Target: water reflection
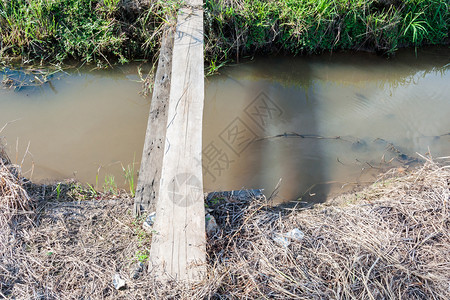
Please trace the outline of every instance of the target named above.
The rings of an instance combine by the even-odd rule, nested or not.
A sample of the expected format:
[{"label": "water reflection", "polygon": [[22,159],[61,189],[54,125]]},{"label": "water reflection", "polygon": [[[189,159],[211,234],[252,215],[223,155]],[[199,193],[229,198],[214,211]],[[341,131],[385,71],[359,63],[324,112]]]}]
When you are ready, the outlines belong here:
[{"label": "water reflection", "polygon": [[[139,95],[142,85],[138,80],[137,65],[131,65],[123,68],[118,68],[112,71],[65,70],[70,73],[57,73],[48,79],[54,89],[47,85],[34,86],[30,84],[25,88],[0,89],[0,125],[12,121],[0,134],[6,138],[8,152],[15,163],[21,164],[26,175],[38,181],[52,181],[75,177],[82,182],[97,185],[101,190],[106,174],[114,174],[117,185],[126,187],[121,166],[133,163],[134,157],[140,158],[142,150],[150,100]],[[19,76],[20,80],[33,80],[33,74],[21,71]],[[28,142],[30,146],[27,152]]]},{"label": "water reflection", "polygon": [[[282,178],[277,202],[301,198],[307,201],[321,201],[329,195],[351,188],[356,184],[372,181],[382,169],[411,162],[417,158],[416,152],[426,153],[429,146],[434,155],[449,155],[449,139],[447,135],[439,136],[450,131],[450,122],[447,116],[450,107],[448,66],[450,55],[448,49],[428,49],[415,56],[414,52],[405,52],[390,60],[367,54],[338,54],[331,56],[288,58],[282,57],[257,59],[253,62],[225,69],[222,74],[209,80],[206,91],[204,143],[215,141],[220,131],[228,126],[231,119],[237,116],[258,136],[249,146],[246,151],[234,157],[233,163],[226,169],[206,164],[206,168],[213,169],[217,178],[205,175],[205,188],[209,190],[221,190],[264,187],[268,194]],[[254,104],[260,93],[264,94],[282,110],[282,115],[270,118],[266,112],[267,123],[262,127],[256,125],[245,109]],[[225,144],[221,150],[227,151]]]},{"label": "water reflection", "polygon": [[[329,196],[362,183],[372,181],[384,168],[404,165],[430,149],[435,156],[450,155],[450,119],[448,115],[450,107],[449,67],[450,51],[445,48],[432,48],[421,51],[402,51],[395,58],[387,59],[368,54],[339,54],[291,58],[281,57],[263,58],[223,69],[220,75],[206,78],[203,142],[204,191],[249,188],[264,188],[268,195],[282,178],[277,202],[301,198],[306,201],[321,201]],[[136,64],[113,70],[89,72],[85,70],[56,73],[48,79],[48,84],[37,87],[28,86],[17,89],[0,89],[0,128],[7,122],[15,120],[0,133],[9,142],[8,149],[13,161],[21,164],[29,142],[29,151],[23,162],[23,170],[31,170],[34,161],[33,180],[59,180],[73,177],[101,188],[106,174],[113,174],[119,186],[126,187],[121,168],[141,157],[150,101],[138,95],[141,88]],[[17,76],[8,72],[9,77]],[[137,160],[135,170],[139,169]]]}]

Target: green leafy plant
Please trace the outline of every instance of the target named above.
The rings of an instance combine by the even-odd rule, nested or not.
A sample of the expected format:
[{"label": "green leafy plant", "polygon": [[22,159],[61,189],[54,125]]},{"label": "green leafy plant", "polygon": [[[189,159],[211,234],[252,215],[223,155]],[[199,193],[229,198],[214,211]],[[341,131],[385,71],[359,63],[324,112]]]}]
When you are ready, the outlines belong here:
[{"label": "green leafy plant", "polygon": [[425,37],[428,32],[429,31],[425,28],[430,26],[429,25],[425,20],[421,19],[421,15],[422,17],[424,13],[423,11],[414,15],[411,11],[405,16],[406,27],[403,31],[403,35],[407,36],[409,33],[412,37],[412,43],[416,45]]},{"label": "green leafy plant", "polygon": [[137,236],[137,243],[138,249],[134,256],[130,259],[135,262],[138,261],[144,263],[149,260],[150,252],[151,238],[151,234],[144,230],[141,226],[145,219],[145,216],[140,216],[142,217],[135,218],[132,222],[134,234]]},{"label": "green leafy plant", "polygon": [[143,263],[147,262],[149,258],[150,252],[150,251],[146,249],[144,250],[139,250],[136,254],[135,256],[136,260],[142,263]]}]

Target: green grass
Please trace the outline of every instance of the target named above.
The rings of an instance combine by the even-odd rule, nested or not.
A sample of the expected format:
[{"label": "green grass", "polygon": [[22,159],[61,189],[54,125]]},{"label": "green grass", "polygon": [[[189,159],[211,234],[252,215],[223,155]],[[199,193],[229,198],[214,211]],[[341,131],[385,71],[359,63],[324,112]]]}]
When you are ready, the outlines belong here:
[{"label": "green grass", "polygon": [[382,54],[391,54],[401,47],[417,47],[425,45],[446,44],[448,40],[450,17],[448,0],[272,0],[238,0],[234,1],[206,0],[205,10],[206,56],[209,60],[210,70],[216,70],[219,61],[236,60],[240,57],[262,53],[268,54],[282,52],[292,54],[312,54],[326,51],[351,50],[364,50],[375,51]]},{"label": "green grass", "polygon": [[117,62],[124,63],[137,58],[149,58],[157,51],[162,24],[172,21],[168,16],[174,15],[178,5],[176,1],[152,1],[147,5],[133,6],[134,1],[108,0],[0,0],[0,60],[9,57],[21,57],[23,61],[60,63],[68,59],[75,59],[85,63],[94,63],[101,67]]},{"label": "green grass", "polygon": [[[226,0],[204,0],[205,56],[209,69],[206,73],[213,73],[226,62],[233,61],[259,53],[271,54],[281,52],[291,54],[317,53],[350,49],[375,51],[382,54],[392,54],[400,47],[419,47],[424,45],[447,44],[449,39],[450,7],[449,0]],[[23,62],[39,63],[43,62],[60,63],[72,58],[85,63],[96,64],[101,67],[116,63],[125,63],[135,59],[152,58],[157,52],[161,35],[161,29],[164,24],[173,24],[176,12],[184,1],[151,0],[146,2],[115,0],[0,0],[0,60],[13,57],[21,57]]]},{"label": "green grass", "polygon": [[144,263],[148,261],[150,254],[150,250],[151,238],[152,234],[142,229],[142,224],[145,220],[145,217],[141,217],[135,219],[132,223],[132,228],[134,232],[135,236],[137,236],[137,246],[138,248],[136,254],[130,259],[134,262],[139,262]]},{"label": "green grass", "polygon": [[118,190],[117,185],[115,181],[115,177],[112,175],[106,175],[104,181],[103,189],[105,194],[109,194],[116,195],[118,194]]},{"label": "green grass", "polygon": [[127,165],[127,167],[125,167],[122,163],[121,165],[125,181],[128,185],[129,191],[132,197],[136,196],[135,195],[135,177],[136,173],[135,168],[136,163],[135,160],[135,156],[133,159],[133,163]]}]

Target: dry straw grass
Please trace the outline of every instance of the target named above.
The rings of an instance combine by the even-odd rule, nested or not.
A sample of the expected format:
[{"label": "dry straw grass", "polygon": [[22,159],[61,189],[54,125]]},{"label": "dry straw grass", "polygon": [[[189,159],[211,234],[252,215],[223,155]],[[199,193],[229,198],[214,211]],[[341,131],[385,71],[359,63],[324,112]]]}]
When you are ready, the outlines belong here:
[{"label": "dry straw grass", "polygon": [[[344,196],[311,209],[290,211],[271,207],[264,199],[244,201],[229,199],[219,199],[209,204],[220,227],[219,231],[208,239],[208,279],[193,286],[184,286],[176,282],[163,286],[158,284],[145,269],[138,279],[131,278],[137,254],[148,248],[149,235],[144,234],[131,215],[133,202],[130,198],[61,202],[44,186],[25,184],[12,171],[12,166],[2,161],[0,179],[1,187],[0,202],[2,206],[0,241],[0,296],[13,299],[80,299],[217,298],[383,299],[450,299],[450,275],[449,196],[450,173],[448,161],[442,160],[437,163],[427,158],[426,164],[417,169],[400,173],[396,169],[386,173],[372,186],[356,194]],[[274,242],[273,237],[287,232],[298,227],[305,234],[304,238],[285,247]],[[119,292],[112,287],[112,276],[117,273],[127,281],[127,288]]]},{"label": "dry straw grass", "polygon": [[[395,169],[382,176],[377,183],[357,194],[344,196],[329,203],[316,206],[315,208],[283,215],[260,206],[250,207],[243,216],[244,222],[237,231],[228,233],[211,243],[222,251],[214,253],[214,261],[218,264],[218,268],[224,274],[219,292],[224,296],[257,298],[352,299],[450,299],[450,271],[449,196],[450,172],[448,164],[440,165],[428,159],[424,166],[407,174],[398,174]],[[285,233],[296,227],[304,232],[305,238],[299,242],[293,241],[287,248],[273,242],[274,235]]]}]

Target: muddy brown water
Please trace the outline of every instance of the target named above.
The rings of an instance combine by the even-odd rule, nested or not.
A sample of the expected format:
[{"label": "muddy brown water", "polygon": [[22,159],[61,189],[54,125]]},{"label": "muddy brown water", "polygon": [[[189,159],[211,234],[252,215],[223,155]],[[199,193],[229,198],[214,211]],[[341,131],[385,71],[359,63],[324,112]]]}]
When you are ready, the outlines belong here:
[{"label": "muddy brown water", "polygon": [[[204,191],[263,188],[268,196],[278,186],[277,202],[301,199],[308,201],[321,201],[328,197],[374,180],[380,172],[392,167],[405,168],[429,150],[434,157],[450,155],[450,52],[448,48],[429,48],[417,52],[410,50],[400,51],[396,57],[388,59],[369,54],[348,53],[307,57],[287,57],[257,58],[252,61],[222,69],[219,75],[206,78],[203,145]],[[0,90],[0,127],[11,121],[0,134],[8,143],[7,149],[12,159],[22,165],[23,171],[34,180],[44,182],[73,178],[102,188],[106,175],[113,175],[118,186],[126,187],[122,166],[133,165],[138,170],[146,127],[150,100],[139,95],[141,87],[135,64],[110,71],[94,72],[80,71],[57,75],[51,79],[51,84],[37,88],[9,89]]]}]

